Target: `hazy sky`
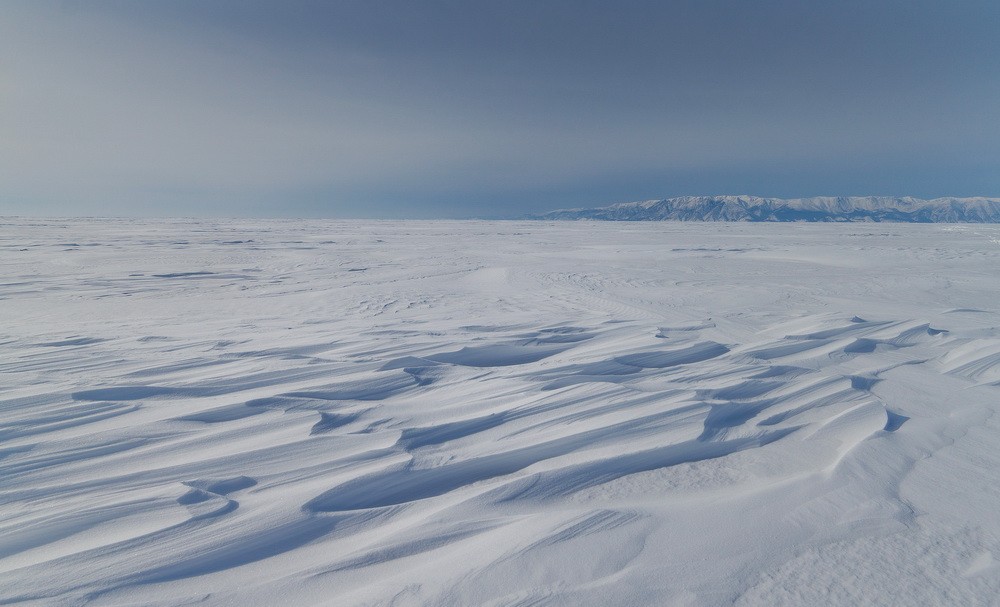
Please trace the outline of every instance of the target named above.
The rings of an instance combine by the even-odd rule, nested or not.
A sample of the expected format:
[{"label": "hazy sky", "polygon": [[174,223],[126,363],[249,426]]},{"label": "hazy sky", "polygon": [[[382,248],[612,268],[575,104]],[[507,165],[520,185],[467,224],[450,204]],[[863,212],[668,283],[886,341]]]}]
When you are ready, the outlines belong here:
[{"label": "hazy sky", "polygon": [[533,211],[690,194],[740,193],[788,197],[827,195],[1000,195],[1000,2],[963,0],[727,2],[454,1],[440,2],[195,0],[50,2],[0,0],[0,214],[80,215],[265,215],[353,217],[433,217],[510,216]]}]

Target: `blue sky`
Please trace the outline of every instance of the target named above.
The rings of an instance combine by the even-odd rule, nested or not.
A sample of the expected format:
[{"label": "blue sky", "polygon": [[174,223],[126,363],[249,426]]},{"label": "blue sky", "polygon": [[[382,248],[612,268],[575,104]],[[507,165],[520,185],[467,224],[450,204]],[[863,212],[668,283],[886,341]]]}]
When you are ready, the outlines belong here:
[{"label": "blue sky", "polygon": [[787,197],[830,195],[1000,196],[1000,2],[922,2],[765,2],[413,1],[263,2],[251,0],[45,2],[0,0],[0,214],[417,217],[515,216],[533,211],[680,195],[737,193]]}]

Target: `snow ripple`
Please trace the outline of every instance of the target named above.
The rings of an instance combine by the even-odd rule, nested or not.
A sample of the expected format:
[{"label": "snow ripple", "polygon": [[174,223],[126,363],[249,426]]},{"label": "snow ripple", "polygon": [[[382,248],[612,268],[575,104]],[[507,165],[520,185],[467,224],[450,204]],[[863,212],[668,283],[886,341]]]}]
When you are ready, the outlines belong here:
[{"label": "snow ripple", "polygon": [[[936,463],[945,461],[983,479],[997,479],[996,440],[980,429],[994,426],[1000,371],[1000,340],[990,308],[996,285],[942,294],[895,264],[911,257],[898,241],[871,252],[872,239],[843,236],[836,226],[684,227],[644,226],[463,223],[227,223],[56,221],[2,231],[8,282],[0,286],[0,312],[9,320],[0,339],[0,602],[62,604],[309,603],[532,604],[792,603],[825,595],[856,605],[867,597],[838,579],[838,570],[880,581],[908,575],[907,597],[928,598],[940,587],[929,559],[904,567],[902,553],[936,546],[955,559],[947,585],[956,597],[996,596],[998,528],[972,485],[958,484],[943,498],[926,488],[948,476]],[[891,226],[921,253],[945,233],[929,227]],[[920,262],[954,281],[964,267],[946,255]],[[66,228],[107,246],[64,250]],[[804,263],[811,255],[838,257],[839,265]]]}]

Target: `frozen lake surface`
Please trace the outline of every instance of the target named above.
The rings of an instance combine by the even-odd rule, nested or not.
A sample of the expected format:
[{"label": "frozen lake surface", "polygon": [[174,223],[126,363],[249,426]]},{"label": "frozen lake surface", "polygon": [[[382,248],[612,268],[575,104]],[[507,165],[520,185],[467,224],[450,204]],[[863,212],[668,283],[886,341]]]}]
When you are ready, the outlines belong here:
[{"label": "frozen lake surface", "polygon": [[997,605],[1000,586],[1000,225],[50,220],[6,219],[0,229],[0,602],[45,605],[860,605]]}]

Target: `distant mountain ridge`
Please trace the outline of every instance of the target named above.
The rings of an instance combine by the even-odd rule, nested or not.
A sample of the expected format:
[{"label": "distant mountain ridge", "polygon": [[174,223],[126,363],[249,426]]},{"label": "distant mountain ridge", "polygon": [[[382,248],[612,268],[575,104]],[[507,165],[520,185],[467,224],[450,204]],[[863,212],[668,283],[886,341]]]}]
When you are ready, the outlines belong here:
[{"label": "distant mountain ridge", "polygon": [[849,197],[818,197],[789,199],[726,195],[728,196],[688,196],[646,201],[619,203],[604,207],[584,209],[564,209],[531,216],[534,219],[551,220],[674,221],[821,222],[854,222],[858,221],[932,223],[1000,223],[1000,198],[973,197],[969,198],[946,197],[927,200],[910,197],[867,196]]}]

